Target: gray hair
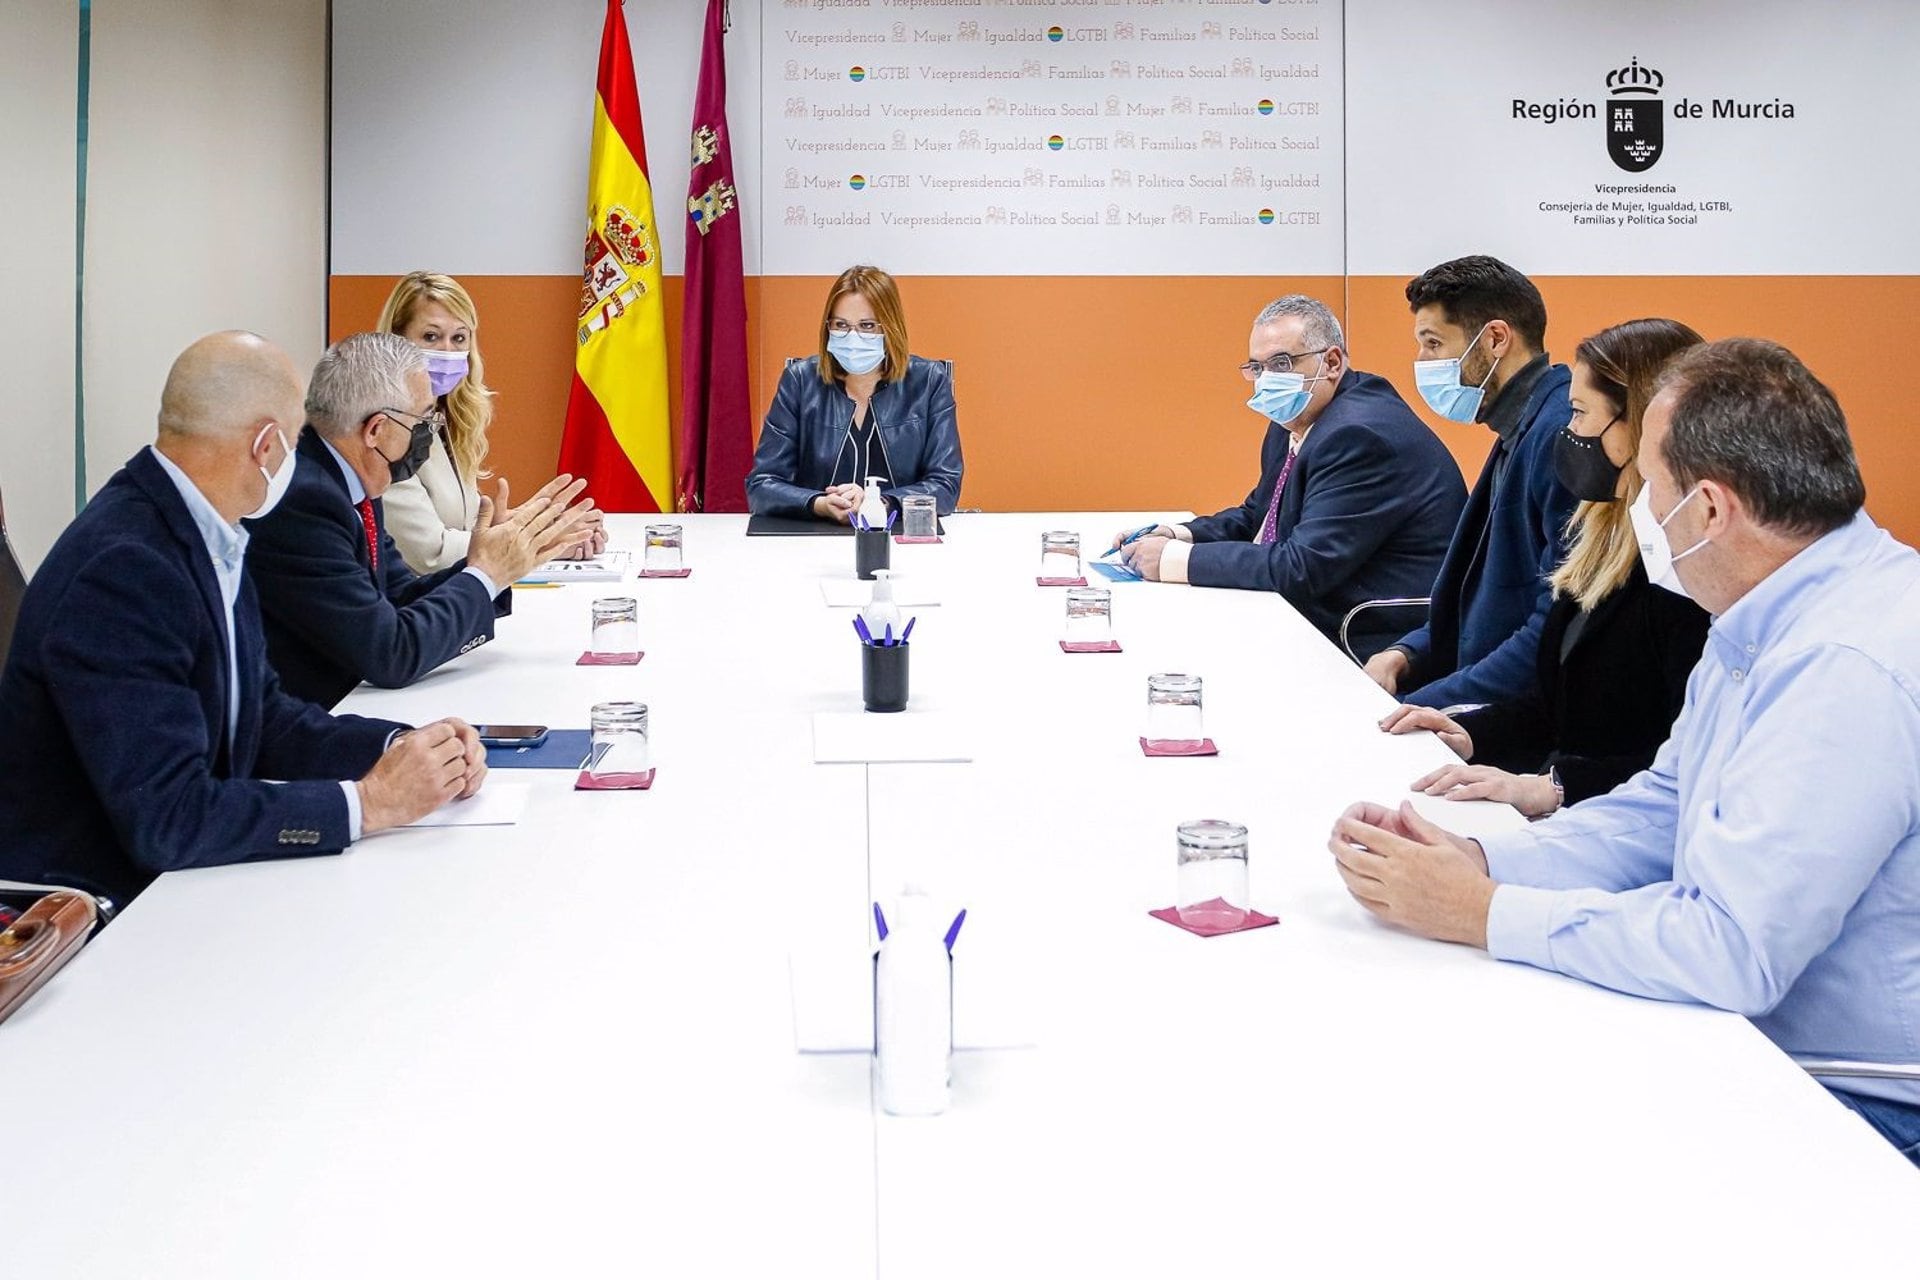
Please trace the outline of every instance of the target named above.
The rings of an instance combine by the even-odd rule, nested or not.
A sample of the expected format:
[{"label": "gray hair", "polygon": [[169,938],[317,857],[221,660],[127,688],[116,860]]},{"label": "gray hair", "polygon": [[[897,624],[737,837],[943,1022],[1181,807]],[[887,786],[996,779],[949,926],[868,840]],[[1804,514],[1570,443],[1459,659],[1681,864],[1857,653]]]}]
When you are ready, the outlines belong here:
[{"label": "gray hair", "polygon": [[306,417],[321,435],[335,440],[353,431],[370,416],[384,408],[405,409],[409,403],[409,376],[427,371],[422,349],[399,334],[380,332],[354,334],[333,345],[322,355],[313,372],[305,402]]},{"label": "gray hair", "polygon": [[1865,489],[1843,413],[1831,391],[1787,348],[1766,340],[1735,337],[1686,349],[1661,371],[1655,392],[1672,396],[1671,426],[1662,444],[1662,457],[1678,485],[1689,490],[1706,478],[1728,486],[1764,525],[1792,535],[1820,535],[1849,523],[1865,503]]},{"label": "gray hair", "polygon": [[1286,317],[1298,317],[1304,320],[1302,339],[1312,348],[1338,347],[1345,351],[1344,336],[1339,322],[1331,310],[1321,302],[1304,294],[1292,294],[1280,298],[1266,305],[1254,320],[1256,328]]}]

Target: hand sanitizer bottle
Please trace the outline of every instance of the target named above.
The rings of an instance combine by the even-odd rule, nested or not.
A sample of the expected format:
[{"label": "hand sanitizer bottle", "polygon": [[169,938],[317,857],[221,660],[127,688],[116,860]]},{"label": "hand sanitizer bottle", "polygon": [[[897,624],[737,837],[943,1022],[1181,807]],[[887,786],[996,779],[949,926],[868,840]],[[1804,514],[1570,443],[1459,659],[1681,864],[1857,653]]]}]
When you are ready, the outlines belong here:
[{"label": "hand sanitizer bottle", "polygon": [[951,1023],[951,962],[929,898],[911,886],[898,899],[877,959],[875,986],[875,1041],[880,1102],[886,1113],[898,1116],[938,1115],[948,1108],[950,1097]]},{"label": "hand sanitizer bottle", "polygon": [[872,638],[878,643],[886,633],[886,628],[891,626],[894,638],[899,639],[902,627],[901,616],[895,602],[890,582],[891,570],[876,569],[870,602],[862,612],[862,618]]},{"label": "hand sanitizer bottle", "polygon": [[887,517],[887,508],[881,492],[881,476],[868,476],[866,479],[860,514],[871,528],[879,529],[886,527]]}]

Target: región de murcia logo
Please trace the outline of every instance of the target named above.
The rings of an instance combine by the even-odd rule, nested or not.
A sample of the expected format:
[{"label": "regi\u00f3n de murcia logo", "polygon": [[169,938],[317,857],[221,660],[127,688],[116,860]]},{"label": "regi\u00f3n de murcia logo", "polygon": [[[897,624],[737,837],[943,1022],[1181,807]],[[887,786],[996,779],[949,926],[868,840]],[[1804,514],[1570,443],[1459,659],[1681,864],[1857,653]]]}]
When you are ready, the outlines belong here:
[{"label": "regi\u00f3n de murcia logo", "polygon": [[1609,72],[1606,79],[1609,95],[1605,110],[1606,145],[1609,156],[1619,168],[1632,173],[1645,172],[1657,162],[1664,149],[1664,103],[1659,95],[1664,84],[1664,77],[1659,71],[1641,66],[1635,56],[1628,66]]}]

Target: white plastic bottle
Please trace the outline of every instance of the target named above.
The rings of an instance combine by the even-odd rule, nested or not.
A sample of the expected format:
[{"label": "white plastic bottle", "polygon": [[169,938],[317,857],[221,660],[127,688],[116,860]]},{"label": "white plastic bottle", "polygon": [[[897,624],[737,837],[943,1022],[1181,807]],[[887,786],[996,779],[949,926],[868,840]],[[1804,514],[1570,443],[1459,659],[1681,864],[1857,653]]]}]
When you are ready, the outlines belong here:
[{"label": "white plastic bottle", "polygon": [[887,518],[887,508],[881,492],[881,476],[868,476],[866,480],[860,513],[870,527],[878,529],[885,526]]},{"label": "white plastic bottle", "polygon": [[932,904],[925,895],[910,887],[897,901],[878,957],[875,984],[875,1032],[878,1083],[881,1105],[888,1114],[899,1116],[937,1115],[949,1106],[951,1043],[951,963]]},{"label": "white plastic bottle", "polygon": [[902,620],[894,598],[890,580],[891,570],[876,569],[870,602],[862,611],[862,618],[873,640],[877,642],[883,639],[890,625],[895,640],[899,638],[902,628]]}]

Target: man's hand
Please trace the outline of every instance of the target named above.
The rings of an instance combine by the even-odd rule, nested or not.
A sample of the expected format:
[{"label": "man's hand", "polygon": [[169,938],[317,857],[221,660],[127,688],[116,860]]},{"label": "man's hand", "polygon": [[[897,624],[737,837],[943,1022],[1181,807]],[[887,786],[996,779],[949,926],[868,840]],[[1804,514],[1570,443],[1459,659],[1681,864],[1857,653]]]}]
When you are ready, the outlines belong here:
[{"label": "man's hand", "polygon": [[[1472,759],[1473,750],[1472,741],[1467,730],[1437,709],[1403,704],[1380,721],[1380,728],[1387,733],[1399,735],[1425,730],[1433,732],[1463,761]],[[1420,784],[1415,784],[1415,789],[1421,789]]]},{"label": "man's hand", "polygon": [[815,516],[848,525],[864,500],[864,490],[859,486],[849,484],[832,486],[813,501],[812,508]]},{"label": "man's hand", "polygon": [[1148,581],[1159,581],[1161,561],[1169,538],[1156,535],[1149,535],[1127,546],[1123,554],[1126,564]]},{"label": "man's hand", "polygon": [[[1119,549],[1138,531],[1137,527],[1123,530],[1114,535],[1111,545],[1107,550],[1109,554]],[[1171,538],[1177,536],[1172,527],[1162,524],[1154,527],[1141,537],[1152,537]]]},{"label": "man's hand", "polygon": [[1484,799],[1507,803],[1529,818],[1548,816],[1560,807],[1559,796],[1549,775],[1515,774],[1487,766],[1455,765],[1433,771],[1412,783],[1412,790],[1459,801]]},{"label": "man's hand", "polygon": [[1350,893],[1373,914],[1390,923],[1430,938],[1485,948],[1488,913],[1496,885],[1489,876],[1483,851],[1476,842],[1448,833],[1423,819],[1405,802],[1396,812],[1374,804],[1354,804],[1336,821],[1328,846]]},{"label": "man's hand", "polygon": [[468,564],[485,574],[502,589],[543,561],[560,556],[591,539],[591,522],[598,514],[589,499],[579,499],[587,482],[563,474],[548,483],[537,494],[501,519],[489,498],[482,496],[480,513],[469,542]]},{"label": "man's hand", "polygon": [[1410,669],[1410,661],[1402,650],[1389,648],[1377,654],[1364,665],[1364,672],[1390,694],[1397,695],[1400,682],[1405,678]]},{"label": "man's hand", "polygon": [[484,750],[472,728],[457,720],[442,720],[400,735],[369,773],[356,783],[361,802],[363,836],[416,821],[449,800],[472,795],[483,782],[486,770]]}]

